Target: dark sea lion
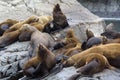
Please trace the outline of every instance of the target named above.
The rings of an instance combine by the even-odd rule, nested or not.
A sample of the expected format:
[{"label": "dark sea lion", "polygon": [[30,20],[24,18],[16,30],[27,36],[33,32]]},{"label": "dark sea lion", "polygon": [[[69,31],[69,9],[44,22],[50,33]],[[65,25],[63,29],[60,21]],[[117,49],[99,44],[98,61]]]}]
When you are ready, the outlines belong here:
[{"label": "dark sea lion", "polygon": [[63,29],[70,26],[68,25],[70,24],[68,24],[66,16],[64,15],[60,8],[60,6],[61,5],[57,4],[54,6],[53,13],[53,21],[52,21],[45,25],[44,30],[43,28],[43,32],[51,33],[55,31],[57,31]]},{"label": "dark sea lion", "polygon": [[13,25],[19,22],[19,21],[11,19],[8,19],[0,23],[0,36],[2,36],[4,32],[8,29]]},{"label": "dark sea lion", "polygon": [[114,28],[114,24],[112,23],[111,23],[107,25],[105,30],[102,34],[101,32],[101,36],[104,36],[108,38],[109,39],[113,39],[120,38],[120,33],[113,29]]}]

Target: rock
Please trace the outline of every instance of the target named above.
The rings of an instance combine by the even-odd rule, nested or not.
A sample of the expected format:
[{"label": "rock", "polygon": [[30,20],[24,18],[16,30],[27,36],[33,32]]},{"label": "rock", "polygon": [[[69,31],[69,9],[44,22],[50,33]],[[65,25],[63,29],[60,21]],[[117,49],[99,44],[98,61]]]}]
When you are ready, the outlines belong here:
[{"label": "rock", "polygon": [[76,69],[73,67],[69,67],[67,68],[63,68],[63,70],[55,75],[56,76],[51,76],[44,79],[43,78],[43,80],[47,79],[45,80],[66,80],[71,76],[76,73]]},{"label": "rock", "polygon": [[55,4],[59,3],[62,10],[67,17],[68,19],[68,21],[72,28],[75,30],[76,34],[80,40],[81,41],[85,40],[86,38],[85,33],[85,29],[88,28],[92,30],[95,34],[97,36],[98,36],[103,32],[103,28],[105,25],[103,21],[97,16],[93,14],[85,8],[75,0],[70,1],[64,0],[45,0],[47,1],[41,0],[10,0],[8,1],[0,0],[1,1],[1,5],[0,6],[1,6],[0,11],[1,19],[0,21],[2,21],[9,18],[20,20],[21,20],[25,19],[31,15],[37,15],[39,16],[45,14],[52,15],[52,11]]},{"label": "rock", "polygon": [[19,71],[19,67],[21,69],[23,65],[24,64],[21,64],[24,60],[24,63],[28,60],[25,59],[28,57],[28,50],[29,42],[15,42],[15,43],[10,45],[6,47],[7,49],[3,51],[0,51],[0,73],[2,73],[0,76],[2,77],[6,77],[11,75],[12,74],[17,73],[15,72]]},{"label": "rock", "polygon": [[91,0],[87,1],[89,0],[79,0],[77,1],[81,2],[81,4],[87,8],[92,12],[97,15],[101,17],[112,18],[119,18],[120,14],[120,10],[119,12],[120,9],[120,5],[119,7],[120,3],[120,0],[93,0],[96,2],[94,2]]},{"label": "rock", "polygon": [[[82,41],[86,39],[85,32],[86,28],[88,28],[95,33],[95,36],[99,36],[103,31],[103,27],[105,26],[104,22],[97,16],[93,14],[85,8],[79,3],[75,0],[0,0],[0,12],[1,18],[0,20],[1,22],[9,18],[13,19],[22,20],[23,20],[32,15],[36,15],[41,16],[39,15],[47,14],[52,15],[52,10],[55,4],[58,3],[60,4],[62,10],[66,16],[71,27],[69,28],[73,28],[76,34],[80,41]],[[17,73],[21,68],[22,70],[23,66],[28,59],[29,53],[28,55],[29,45],[29,41],[27,42],[16,42],[6,47],[8,49],[1,51],[0,52],[0,78],[4,80],[5,79],[9,79],[6,77],[8,77],[12,74]],[[49,76],[42,80],[65,80],[70,76],[76,72],[76,70],[74,67],[70,67],[68,68],[64,68],[62,71],[55,75]],[[66,34],[65,33],[65,32],[67,29],[64,30],[59,32],[52,36],[57,39]],[[111,80],[114,79],[119,78],[118,75],[119,75],[117,72],[113,78],[111,77],[110,76]],[[109,75],[102,75],[101,80],[108,76]],[[82,78],[85,79],[89,79],[88,77]],[[106,72],[101,72],[101,74],[104,74]],[[96,76],[92,78],[98,79]],[[114,75],[115,74],[108,74],[110,75]],[[108,73],[112,73],[110,72],[108,71]],[[100,75],[99,73],[97,77]]]},{"label": "rock", "polygon": [[[59,3],[61,8],[63,12],[67,17],[69,23],[72,29],[73,28],[75,32],[75,33],[78,37],[80,41],[82,41],[86,39],[85,32],[86,28],[88,28],[95,33],[95,36],[100,36],[100,33],[103,32],[103,28],[105,25],[104,21],[97,16],[93,14],[85,8],[75,0],[70,1],[64,0],[48,0],[46,1],[42,0],[38,0],[32,1],[34,0],[28,1],[30,0],[24,0],[29,9],[31,9],[32,13],[36,14],[37,15],[49,14],[52,15],[52,11],[55,4],[58,3]],[[39,6],[41,7],[38,7]],[[48,7],[45,7],[46,6]]]}]

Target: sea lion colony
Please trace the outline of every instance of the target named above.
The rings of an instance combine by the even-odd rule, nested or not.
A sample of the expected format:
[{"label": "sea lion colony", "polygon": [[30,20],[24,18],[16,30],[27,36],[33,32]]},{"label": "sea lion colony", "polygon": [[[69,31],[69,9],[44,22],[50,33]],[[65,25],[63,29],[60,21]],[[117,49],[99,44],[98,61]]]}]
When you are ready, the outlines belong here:
[{"label": "sea lion colony", "polygon": [[[115,31],[111,28],[111,24],[107,26],[105,32],[100,34],[103,37],[95,37],[93,32],[87,29],[86,28],[86,32],[87,40],[82,43],[78,40],[74,32],[70,27],[67,21],[66,17],[60,8],[60,4],[56,4],[54,7],[53,12],[53,16],[39,16],[41,17],[36,16],[32,16],[25,20],[21,21],[20,21],[9,19],[0,23],[0,36],[1,34],[0,41],[0,49],[4,48],[4,47],[13,43],[18,40],[19,41],[30,41],[30,47],[29,52],[30,56],[27,56],[31,58],[24,64],[23,71],[24,75],[25,75],[29,78],[33,78],[40,77],[42,78],[47,76],[48,75],[52,72],[54,72],[54,68],[57,64],[61,64],[63,69],[64,66],[65,67],[73,66],[77,68],[79,68],[75,75],[71,76],[70,76],[69,80],[75,80],[80,76],[85,75],[89,76],[102,71],[107,68],[109,69],[118,70],[115,68],[120,68],[120,36],[119,38],[120,33]],[[50,36],[53,32],[67,28],[66,35],[64,39],[57,41],[56,41]]]}]

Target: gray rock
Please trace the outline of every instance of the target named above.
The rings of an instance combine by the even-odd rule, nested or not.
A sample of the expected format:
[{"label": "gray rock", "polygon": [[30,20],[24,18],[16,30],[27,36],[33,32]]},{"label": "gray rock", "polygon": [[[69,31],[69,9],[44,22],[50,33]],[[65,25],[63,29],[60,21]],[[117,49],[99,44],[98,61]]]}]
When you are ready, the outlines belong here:
[{"label": "gray rock", "polygon": [[77,0],[82,3],[81,4],[87,8],[92,12],[97,15],[101,17],[104,17],[109,18],[107,17],[111,18],[115,17],[113,18],[119,18],[120,16],[120,5],[119,7],[120,3],[120,0],[93,0],[97,2],[92,2],[92,0],[86,1],[88,0]]},{"label": "gray rock", "polygon": [[[67,17],[69,23],[71,27],[69,28],[73,28],[75,32],[75,33],[81,42],[82,41],[86,39],[85,31],[87,27],[88,28],[94,32],[96,36],[99,36],[102,31],[103,33],[103,28],[105,25],[103,21],[97,16],[93,14],[85,8],[75,0],[0,0],[0,12],[1,18],[0,20],[1,22],[9,18],[13,19],[22,20],[23,20],[32,15],[36,15],[41,16],[39,15],[47,14],[52,15],[52,11],[55,4],[58,3],[59,3],[63,12]],[[28,55],[29,46],[29,42],[16,42],[6,47],[8,49],[1,51],[0,52],[0,78],[3,78],[1,79],[5,80],[4,78],[12,74],[17,73],[19,67],[21,69],[25,63],[29,58],[28,59],[29,53]],[[70,67],[68,68],[64,68],[62,71],[55,75],[49,76],[42,80],[65,80],[70,77],[70,76],[76,72],[76,70],[74,67]],[[57,39],[57,38],[61,38],[59,37],[65,35],[66,30],[64,30],[57,33],[56,34],[52,36]],[[95,77],[102,76],[101,79],[101,80],[106,79],[106,78],[108,75],[101,75],[99,74],[107,74],[104,72],[102,72],[98,74],[92,78],[99,79]],[[114,76],[110,76],[111,80],[119,78],[119,74],[117,73],[114,74],[108,71],[107,72],[110,73],[109,75],[112,75]],[[87,79],[85,80],[91,79],[87,77],[84,78],[84,77],[79,80],[83,79]]]}]

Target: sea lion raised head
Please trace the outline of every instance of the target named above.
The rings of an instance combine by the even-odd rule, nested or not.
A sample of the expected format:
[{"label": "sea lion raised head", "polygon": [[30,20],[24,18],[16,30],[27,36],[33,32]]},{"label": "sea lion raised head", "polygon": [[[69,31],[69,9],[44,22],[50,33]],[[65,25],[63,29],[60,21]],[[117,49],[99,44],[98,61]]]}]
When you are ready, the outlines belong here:
[{"label": "sea lion raised head", "polygon": [[69,26],[68,21],[67,23],[67,18],[66,17],[61,10],[60,6],[61,5],[57,4],[54,6],[53,13],[53,22],[58,25],[64,29],[64,28]]},{"label": "sea lion raised head", "polygon": [[91,39],[89,38],[94,37],[94,34],[91,30],[87,29],[86,28],[86,33],[87,39]]},{"label": "sea lion raised head", "polygon": [[52,11],[53,15],[53,21],[52,21],[45,25],[44,30],[43,28],[43,32],[51,33],[55,31],[63,29],[70,26],[68,25],[70,24],[68,24],[66,16],[62,13],[61,9],[59,4],[56,4],[53,9],[53,13]]}]

